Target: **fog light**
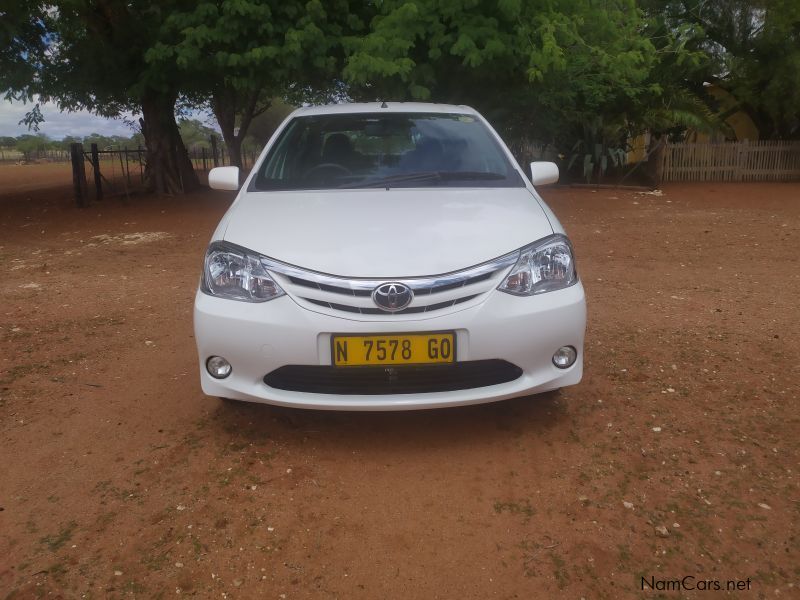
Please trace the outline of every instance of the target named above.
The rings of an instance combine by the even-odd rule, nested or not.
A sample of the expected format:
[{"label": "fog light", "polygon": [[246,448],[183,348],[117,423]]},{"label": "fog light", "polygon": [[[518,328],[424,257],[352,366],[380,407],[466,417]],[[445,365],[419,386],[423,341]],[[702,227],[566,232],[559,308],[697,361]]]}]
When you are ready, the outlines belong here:
[{"label": "fog light", "polygon": [[575,348],[571,346],[563,346],[557,350],[553,356],[552,361],[555,366],[561,369],[565,369],[570,367],[575,363],[577,356],[577,352]]},{"label": "fog light", "polygon": [[206,365],[208,373],[213,377],[219,379],[223,379],[229,376],[232,370],[230,363],[225,358],[218,356],[213,356],[207,359]]}]

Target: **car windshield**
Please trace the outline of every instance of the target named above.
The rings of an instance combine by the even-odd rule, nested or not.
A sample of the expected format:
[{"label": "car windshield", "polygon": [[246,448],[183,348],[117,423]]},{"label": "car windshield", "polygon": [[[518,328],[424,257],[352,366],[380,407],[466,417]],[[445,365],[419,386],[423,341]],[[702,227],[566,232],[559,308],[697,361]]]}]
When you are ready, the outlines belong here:
[{"label": "car windshield", "polygon": [[300,190],[342,188],[449,187],[523,187],[524,183],[487,127],[475,116],[464,114],[420,113],[390,113],[382,114],[370,113],[305,116],[295,117],[283,131],[260,166],[251,186],[251,190]]}]

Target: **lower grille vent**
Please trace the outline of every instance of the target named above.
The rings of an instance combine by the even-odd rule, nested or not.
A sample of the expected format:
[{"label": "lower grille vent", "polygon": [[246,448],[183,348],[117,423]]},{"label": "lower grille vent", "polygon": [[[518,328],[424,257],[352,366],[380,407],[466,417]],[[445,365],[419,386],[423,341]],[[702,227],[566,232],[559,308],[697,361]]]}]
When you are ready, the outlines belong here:
[{"label": "lower grille vent", "polygon": [[490,360],[468,361],[445,365],[365,366],[347,367],[291,365],[279,368],[264,376],[265,384],[276,389],[309,393],[347,395],[375,395],[429,393],[470,389],[500,384],[515,380],[523,374],[520,368],[506,361],[494,359]]}]

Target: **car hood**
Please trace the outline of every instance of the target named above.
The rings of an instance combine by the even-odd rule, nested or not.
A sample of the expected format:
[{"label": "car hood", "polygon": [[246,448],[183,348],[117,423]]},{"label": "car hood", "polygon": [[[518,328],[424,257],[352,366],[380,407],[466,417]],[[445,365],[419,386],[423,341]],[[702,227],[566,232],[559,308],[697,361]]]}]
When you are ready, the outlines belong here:
[{"label": "car hood", "polygon": [[380,189],[286,192],[243,192],[229,211],[224,239],[277,260],[307,269],[329,274],[352,277],[399,278],[441,274],[469,267],[500,256],[553,233],[553,228],[538,201],[526,188],[495,188],[463,189]]}]

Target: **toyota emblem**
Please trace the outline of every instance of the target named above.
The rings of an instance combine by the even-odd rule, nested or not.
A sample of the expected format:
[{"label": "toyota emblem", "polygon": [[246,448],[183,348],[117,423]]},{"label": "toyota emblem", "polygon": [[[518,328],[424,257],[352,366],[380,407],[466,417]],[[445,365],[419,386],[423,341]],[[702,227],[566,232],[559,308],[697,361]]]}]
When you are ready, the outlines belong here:
[{"label": "toyota emblem", "polygon": [[373,290],[372,297],[374,303],[383,310],[389,312],[396,312],[404,309],[413,301],[413,292],[409,287],[404,284],[395,282],[390,282],[382,284]]}]

